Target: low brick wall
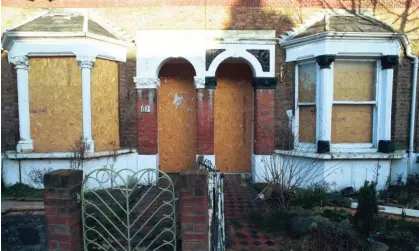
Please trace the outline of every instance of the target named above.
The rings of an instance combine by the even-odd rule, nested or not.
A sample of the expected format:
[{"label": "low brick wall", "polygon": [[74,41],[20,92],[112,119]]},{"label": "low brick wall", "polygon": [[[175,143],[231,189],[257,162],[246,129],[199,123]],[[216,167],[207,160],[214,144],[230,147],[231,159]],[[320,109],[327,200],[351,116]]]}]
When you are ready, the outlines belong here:
[{"label": "low brick wall", "polygon": [[180,203],[181,225],[182,251],[209,250],[208,236],[209,228],[208,203],[207,170],[195,170],[182,171],[180,181]]}]

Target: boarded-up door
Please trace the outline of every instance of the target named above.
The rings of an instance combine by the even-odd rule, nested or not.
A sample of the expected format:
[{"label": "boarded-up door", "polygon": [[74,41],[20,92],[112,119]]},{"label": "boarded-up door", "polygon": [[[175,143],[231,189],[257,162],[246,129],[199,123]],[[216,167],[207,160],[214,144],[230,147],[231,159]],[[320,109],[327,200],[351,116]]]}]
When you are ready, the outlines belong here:
[{"label": "boarded-up door", "polygon": [[252,72],[248,65],[235,63],[222,63],[217,71],[217,85],[214,96],[214,131],[215,143],[214,147],[217,169],[223,172],[251,172],[251,166],[252,133],[253,101]]},{"label": "boarded-up door", "polygon": [[193,79],[195,72],[192,66],[188,63],[168,63],[163,66],[159,74],[160,80],[160,87],[158,91],[158,106],[159,160],[160,170],[169,173],[177,173],[186,168],[194,167],[196,160],[196,93]]}]

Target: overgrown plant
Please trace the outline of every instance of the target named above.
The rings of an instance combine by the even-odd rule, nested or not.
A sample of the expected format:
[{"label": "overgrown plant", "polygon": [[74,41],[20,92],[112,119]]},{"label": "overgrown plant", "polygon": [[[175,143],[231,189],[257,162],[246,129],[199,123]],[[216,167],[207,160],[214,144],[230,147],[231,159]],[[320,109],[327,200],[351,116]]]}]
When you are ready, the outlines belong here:
[{"label": "overgrown plant", "polygon": [[268,197],[272,198],[278,203],[279,207],[285,210],[289,209],[295,197],[295,190],[299,188],[318,188],[325,182],[325,178],[334,173],[340,164],[337,164],[326,167],[321,163],[321,154],[315,152],[314,149],[306,144],[298,144],[297,139],[299,138],[293,136],[292,127],[292,123],[287,123],[285,132],[283,138],[289,141],[285,147],[292,150],[283,150],[262,159],[262,167],[258,168],[265,171],[257,175],[257,178],[268,184],[262,192]]},{"label": "overgrown plant", "polygon": [[376,188],[376,183],[374,182],[365,181],[364,185],[360,189],[359,194],[358,205],[357,210],[354,216],[354,223],[356,228],[359,233],[365,236],[369,236],[375,229],[377,225],[378,213],[377,193]]},{"label": "overgrown plant", "polygon": [[87,145],[83,139],[84,138],[81,138],[75,142],[75,144],[72,149],[71,153],[69,157],[69,168],[75,170],[82,170],[84,165],[84,162],[86,158],[87,154]]},{"label": "overgrown plant", "polygon": [[53,171],[54,170],[50,167],[48,168],[39,169],[35,168],[31,168],[31,169],[28,174],[29,180],[38,187],[42,187],[44,184],[44,175],[48,173]]}]

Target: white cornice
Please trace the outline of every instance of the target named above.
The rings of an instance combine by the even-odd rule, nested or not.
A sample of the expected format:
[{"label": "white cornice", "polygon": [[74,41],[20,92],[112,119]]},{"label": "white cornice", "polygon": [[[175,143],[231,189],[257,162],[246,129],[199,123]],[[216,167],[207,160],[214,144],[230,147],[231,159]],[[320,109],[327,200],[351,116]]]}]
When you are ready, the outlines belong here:
[{"label": "white cornice", "polygon": [[127,47],[131,47],[133,44],[126,42],[87,32],[88,33],[80,31],[81,32],[4,32],[2,39],[2,47],[8,51],[15,40],[38,39],[38,40],[47,41],[52,38],[56,39],[57,38],[79,38],[84,37],[93,39],[104,42],[122,46]]},{"label": "white cornice", "polygon": [[347,39],[366,40],[364,39],[373,40],[380,40],[399,39],[406,35],[403,33],[396,33],[398,32],[390,33],[381,33],[375,32],[377,33],[354,32],[324,32],[312,35],[291,40],[287,41],[283,41],[279,43],[284,49],[292,47],[314,42],[318,40],[331,39]]}]

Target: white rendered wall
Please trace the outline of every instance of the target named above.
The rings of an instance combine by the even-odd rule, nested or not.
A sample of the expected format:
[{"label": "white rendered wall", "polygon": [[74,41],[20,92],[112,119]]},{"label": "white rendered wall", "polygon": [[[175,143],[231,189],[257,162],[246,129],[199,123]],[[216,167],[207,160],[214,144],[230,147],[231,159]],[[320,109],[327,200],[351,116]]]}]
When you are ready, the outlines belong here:
[{"label": "white rendered wall", "polygon": [[[320,160],[313,160],[312,158],[280,155],[277,155],[276,163],[278,168],[288,165],[309,167],[314,170],[308,173],[309,178],[304,184],[308,185],[323,181],[327,182],[331,187],[329,188],[338,190],[340,189],[351,186],[358,190],[363,185],[365,180],[374,181],[378,171],[378,182],[377,189],[382,189],[385,187],[388,177],[392,174],[390,171],[393,167],[392,162],[402,164],[406,162],[402,160],[357,160]],[[266,182],[267,179],[270,179],[270,174],[265,165],[264,162],[270,158],[270,155],[253,155],[253,161],[252,176],[254,182]],[[379,164],[381,168],[377,169],[377,164]]]},{"label": "white rendered wall", "polygon": [[[52,170],[65,169],[69,168],[69,159],[29,159],[13,160],[3,157],[2,160],[2,176],[6,185],[11,185],[17,182],[21,181],[21,182],[32,186],[36,186],[36,184],[32,183],[29,174],[32,169],[39,169],[43,170],[52,169]],[[113,169],[117,171],[126,168],[138,170],[137,159],[138,153],[129,153],[127,154],[122,154],[117,156]],[[96,158],[86,159],[84,163],[84,174],[87,175],[92,171],[101,168],[111,168],[111,157],[102,157]],[[21,178],[19,178],[19,168],[20,170]]]}]

